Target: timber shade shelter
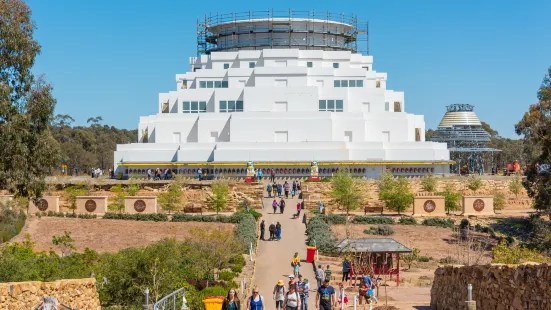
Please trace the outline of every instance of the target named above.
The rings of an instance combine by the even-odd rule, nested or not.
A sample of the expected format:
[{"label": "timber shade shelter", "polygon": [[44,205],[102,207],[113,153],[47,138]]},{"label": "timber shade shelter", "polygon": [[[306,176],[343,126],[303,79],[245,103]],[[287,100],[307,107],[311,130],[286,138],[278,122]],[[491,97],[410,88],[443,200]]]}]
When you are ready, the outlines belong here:
[{"label": "timber shade shelter", "polygon": [[351,252],[361,252],[384,253],[409,253],[413,251],[406,247],[392,238],[362,238],[360,239],[345,239],[337,243],[336,247],[340,249],[340,250],[347,249]]},{"label": "timber shade shelter", "polygon": [[372,272],[376,275],[387,275],[391,278],[396,275],[396,282],[398,287],[400,283],[399,268],[400,270],[400,253],[410,253],[413,251],[402,244],[391,238],[362,238],[360,239],[345,239],[337,243],[336,246],[340,251],[352,253],[352,257],[350,275],[350,285],[356,279],[361,276],[369,274]]}]

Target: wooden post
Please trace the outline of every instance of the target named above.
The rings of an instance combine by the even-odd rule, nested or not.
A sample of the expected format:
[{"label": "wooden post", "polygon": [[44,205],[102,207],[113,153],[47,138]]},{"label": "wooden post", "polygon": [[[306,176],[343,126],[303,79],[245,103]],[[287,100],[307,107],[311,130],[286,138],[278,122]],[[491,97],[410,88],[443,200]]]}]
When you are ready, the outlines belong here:
[{"label": "wooden post", "polygon": [[400,253],[396,253],[397,255],[397,286],[401,285],[400,284],[400,268],[399,270],[400,266]]},{"label": "wooden post", "polygon": [[466,301],[466,309],[469,310],[476,310],[476,301]]}]

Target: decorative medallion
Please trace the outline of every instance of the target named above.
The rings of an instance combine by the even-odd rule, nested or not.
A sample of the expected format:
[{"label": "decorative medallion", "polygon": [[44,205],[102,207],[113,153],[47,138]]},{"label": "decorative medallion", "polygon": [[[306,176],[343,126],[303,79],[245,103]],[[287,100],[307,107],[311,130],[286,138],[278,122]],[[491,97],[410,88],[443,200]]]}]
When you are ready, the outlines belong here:
[{"label": "decorative medallion", "polygon": [[141,213],[142,212],[146,209],[146,203],[142,200],[136,200],[134,204],[134,208],[136,211]]},{"label": "decorative medallion", "polygon": [[41,199],[38,204],[37,208],[41,211],[45,211],[47,210],[49,205],[48,206],[48,201],[44,199]]},{"label": "decorative medallion", "polygon": [[85,202],[85,207],[86,211],[90,212],[94,212],[95,211],[97,206],[95,201],[90,199]]},{"label": "decorative medallion", "polygon": [[433,212],[436,208],[435,202],[432,200],[426,200],[424,204],[424,208],[425,212],[429,213]]},{"label": "decorative medallion", "polygon": [[485,205],[484,201],[481,199],[476,199],[473,203],[473,207],[475,211],[480,212],[484,209]]}]

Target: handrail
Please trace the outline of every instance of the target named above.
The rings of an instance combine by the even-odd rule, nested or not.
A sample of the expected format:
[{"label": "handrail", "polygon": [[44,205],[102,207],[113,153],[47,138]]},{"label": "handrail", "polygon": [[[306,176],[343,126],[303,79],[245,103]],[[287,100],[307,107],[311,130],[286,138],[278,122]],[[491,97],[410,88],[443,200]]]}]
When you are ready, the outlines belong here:
[{"label": "handrail", "polygon": [[[181,293],[185,293],[183,288],[181,288],[177,290],[164,297],[158,301],[154,304],[153,310],[168,310],[167,306],[173,305],[172,309],[169,310],[177,310],[176,303],[176,299],[177,295]],[[180,308],[178,308],[178,310],[180,310]]]}]

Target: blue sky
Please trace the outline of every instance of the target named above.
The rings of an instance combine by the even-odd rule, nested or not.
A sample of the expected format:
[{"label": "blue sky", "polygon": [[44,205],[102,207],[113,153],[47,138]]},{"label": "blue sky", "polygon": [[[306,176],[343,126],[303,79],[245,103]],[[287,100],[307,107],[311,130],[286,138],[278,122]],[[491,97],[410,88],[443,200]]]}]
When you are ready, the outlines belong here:
[{"label": "blue sky", "polygon": [[354,13],[370,24],[370,51],[374,58],[374,70],[388,73],[388,88],[405,92],[405,108],[408,113],[424,114],[427,128],[435,128],[445,112],[445,105],[456,103],[473,104],[480,119],[487,122],[504,137],[515,137],[514,125],[531,104],[537,102],[536,93],[551,62],[551,1],[479,1],[420,1],[316,1],[315,5],[285,0],[270,3],[257,1],[213,1],[207,2],[172,0],[147,1],[113,0],[78,1],[62,0],[28,0],[37,28],[35,36],[42,46],[42,53],[37,59],[34,72],[46,74],[46,78],[54,87],[54,94],[58,101],[56,113],[73,115],[77,124],[85,124],[88,117],[102,116],[106,124],[132,129],[137,127],[140,115],[156,114],[158,93],[175,90],[175,74],[187,72],[189,57],[196,54],[196,19],[206,13],[273,9],[266,4],[277,4],[276,10],[309,10]]}]

